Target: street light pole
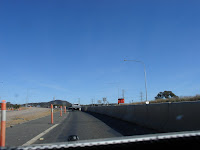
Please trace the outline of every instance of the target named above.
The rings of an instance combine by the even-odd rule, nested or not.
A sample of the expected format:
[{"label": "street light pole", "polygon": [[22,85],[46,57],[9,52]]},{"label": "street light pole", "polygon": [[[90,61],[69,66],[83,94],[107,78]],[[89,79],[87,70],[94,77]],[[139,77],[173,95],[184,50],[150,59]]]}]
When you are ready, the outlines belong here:
[{"label": "street light pole", "polygon": [[136,60],[123,60],[126,61],[132,61],[142,63],[144,66],[144,71],[145,79],[145,83],[146,97],[146,103],[147,101],[147,87],[146,74],[146,68],[144,62]]}]

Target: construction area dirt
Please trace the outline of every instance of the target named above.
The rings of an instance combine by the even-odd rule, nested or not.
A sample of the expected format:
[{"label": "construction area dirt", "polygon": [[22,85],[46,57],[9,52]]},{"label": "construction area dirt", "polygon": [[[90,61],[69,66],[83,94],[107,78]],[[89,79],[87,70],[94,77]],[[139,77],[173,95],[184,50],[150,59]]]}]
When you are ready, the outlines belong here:
[{"label": "construction area dirt", "polygon": [[6,127],[10,127],[14,125],[19,124],[32,120],[40,118],[46,116],[50,115],[50,110],[51,112],[50,108],[40,108],[32,107],[28,107],[26,108],[22,108],[22,110],[7,111],[6,116]]}]

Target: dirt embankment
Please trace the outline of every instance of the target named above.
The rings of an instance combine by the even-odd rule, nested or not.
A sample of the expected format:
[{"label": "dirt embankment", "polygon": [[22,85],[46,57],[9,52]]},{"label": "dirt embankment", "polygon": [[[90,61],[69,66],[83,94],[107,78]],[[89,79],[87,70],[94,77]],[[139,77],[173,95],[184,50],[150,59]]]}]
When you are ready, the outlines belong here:
[{"label": "dirt embankment", "polygon": [[26,122],[32,120],[40,118],[46,116],[50,115],[51,110],[48,108],[42,108],[30,107],[30,108],[19,110],[21,111],[7,111],[6,116],[6,127],[10,127],[10,126]]}]

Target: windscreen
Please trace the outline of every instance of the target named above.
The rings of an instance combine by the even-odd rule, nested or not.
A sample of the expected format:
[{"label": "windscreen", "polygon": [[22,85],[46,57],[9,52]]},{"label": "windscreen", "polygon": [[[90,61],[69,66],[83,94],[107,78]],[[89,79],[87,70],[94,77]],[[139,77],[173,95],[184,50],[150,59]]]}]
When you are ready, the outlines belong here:
[{"label": "windscreen", "polygon": [[54,143],[93,140],[99,141],[106,139],[118,138],[122,139],[129,136],[147,135],[151,134],[186,131],[195,131],[200,129],[200,78],[199,62],[200,50],[200,0],[168,0],[164,1],[156,0],[44,0],[37,1],[33,0],[8,0],[0,2],[0,74],[1,132],[0,147],[26,146],[36,144],[50,144]]}]

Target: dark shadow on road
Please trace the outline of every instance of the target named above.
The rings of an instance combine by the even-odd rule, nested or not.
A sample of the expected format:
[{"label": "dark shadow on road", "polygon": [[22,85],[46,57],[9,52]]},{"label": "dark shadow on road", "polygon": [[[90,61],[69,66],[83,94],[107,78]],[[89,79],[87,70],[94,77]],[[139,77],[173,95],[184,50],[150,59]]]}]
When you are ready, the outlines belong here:
[{"label": "dark shadow on road", "polygon": [[111,117],[104,115],[91,112],[86,112],[100,120],[112,128],[116,131],[125,136],[141,135],[148,134],[161,133],[155,130],[140,126],[136,124],[131,123],[126,121],[121,120]]}]

